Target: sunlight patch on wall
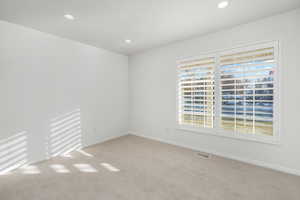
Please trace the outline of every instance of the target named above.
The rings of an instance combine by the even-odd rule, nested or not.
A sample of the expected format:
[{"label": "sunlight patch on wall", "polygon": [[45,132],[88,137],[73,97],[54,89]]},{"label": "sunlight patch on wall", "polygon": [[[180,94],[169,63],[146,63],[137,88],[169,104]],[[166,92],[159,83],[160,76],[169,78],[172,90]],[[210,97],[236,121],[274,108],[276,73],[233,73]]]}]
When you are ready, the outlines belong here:
[{"label": "sunlight patch on wall", "polygon": [[28,162],[27,159],[27,132],[23,131],[7,138],[0,140],[0,175],[4,175],[8,173],[8,172],[21,166],[22,166]]},{"label": "sunlight patch on wall", "polygon": [[50,134],[47,140],[47,151],[48,157],[52,157],[60,155],[66,157],[72,157],[69,153],[75,150],[78,150],[82,148],[82,143],[81,122],[80,109],[76,109],[72,111],[55,118],[51,120],[50,127]]}]

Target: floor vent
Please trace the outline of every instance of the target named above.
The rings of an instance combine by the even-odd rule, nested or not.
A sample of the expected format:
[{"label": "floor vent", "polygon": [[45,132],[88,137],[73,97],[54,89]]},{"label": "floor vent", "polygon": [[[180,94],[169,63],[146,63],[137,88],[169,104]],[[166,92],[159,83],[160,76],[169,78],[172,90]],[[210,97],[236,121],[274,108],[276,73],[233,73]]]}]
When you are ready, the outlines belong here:
[{"label": "floor vent", "polygon": [[203,152],[197,152],[197,156],[198,156],[205,159],[210,159],[211,155],[211,154]]}]

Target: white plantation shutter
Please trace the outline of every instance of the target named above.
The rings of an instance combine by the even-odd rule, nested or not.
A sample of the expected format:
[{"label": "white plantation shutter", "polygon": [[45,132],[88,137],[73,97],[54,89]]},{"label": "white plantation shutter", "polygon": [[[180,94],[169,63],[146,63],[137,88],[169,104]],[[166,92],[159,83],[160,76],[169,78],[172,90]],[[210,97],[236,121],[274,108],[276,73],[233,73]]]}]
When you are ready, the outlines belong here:
[{"label": "white plantation shutter", "polygon": [[221,127],[228,130],[232,130],[243,133],[261,134],[272,135],[273,133],[273,116],[274,84],[275,62],[274,47],[268,47],[264,48],[254,48],[248,51],[238,51],[232,54],[221,54],[220,59],[220,68],[221,104],[222,109],[221,114]]},{"label": "white plantation shutter", "polygon": [[207,57],[201,59],[185,61],[179,63],[178,67],[179,75],[179,89],[178,93],[179,99],[179,124],[185,125],[189,125],[195,127],[204,127],[213,128],[214,97],[214,81],[215,59],[214,57]]},{"label": "white plantation shutter", "polygon": [[[267,141],[273,136],[277,136],[275,128],[278,129],[276,112],[278,108],[277,102],[278,96],[277,86],[278,79],[276,78],[278,74],[277,66],[278,62],[278,43],[274,42],[266,43],[218,52],[204,58],[188,60],[178,62],[178,120],[180,125],[186,125],[192,128],[211,128],[211,133],[239,137],[247,137]],[[274,137],[274,141],[278,139]]]}]

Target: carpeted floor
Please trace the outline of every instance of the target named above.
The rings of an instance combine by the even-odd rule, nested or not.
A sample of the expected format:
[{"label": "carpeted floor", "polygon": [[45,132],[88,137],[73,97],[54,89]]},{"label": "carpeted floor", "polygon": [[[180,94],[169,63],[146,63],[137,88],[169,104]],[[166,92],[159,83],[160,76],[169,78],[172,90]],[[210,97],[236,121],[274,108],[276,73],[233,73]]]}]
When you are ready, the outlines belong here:
[{"label": "carpeted floor", "polygon": [[129,135],[87,148],[80,152],[74,152],[63,157],[57,157],[47,161],[16,170],[9,174],[0,176],[0,200],[6,200],[300,200],[300,177],[290,175],[215,156],[208,159],[199,156],[195,151]]}]

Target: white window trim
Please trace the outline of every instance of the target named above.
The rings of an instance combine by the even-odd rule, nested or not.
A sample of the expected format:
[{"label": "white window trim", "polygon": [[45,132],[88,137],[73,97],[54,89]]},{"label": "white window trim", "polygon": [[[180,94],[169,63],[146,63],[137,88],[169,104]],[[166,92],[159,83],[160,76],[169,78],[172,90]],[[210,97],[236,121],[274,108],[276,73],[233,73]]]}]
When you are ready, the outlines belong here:
[{"label": "white window trim", "polygon": [[219,67],[219,61],[217,60],[215,79],[215,93],[217,94],[215,97],[215,104],[220,106],[215,106],[216,119],[214,120],[215,128],[197,128],[185,125],[180,125],[179,122],[179,82],[178,73],[179,73],[177,65],[176,66],[176,124],[176,129],[180,130],[194,133],[199,134],[204,134],[235,139],[252,141],[261,143],[279,145],[280,143],[280,138],[281,128],[280,123],[281,103],[280,99],[281,93],[280,89],[281,79],[281,66],[282,68],[280,42],[278,41],[266,41],[252,44],[242,45],[233,48],[227,49],[223,49],[213,52],[201,54],[201,56],[197,56],[178,60],[177,63],[194,59],[201,59],[201,58],[213,56],[218,58],[220,53],[224,53],[228,51],[232,52],[236,50],[239,51],[242,49],[245,50],[253,48],[253,46],[262,48],[267,47],[273,46],[275,55],[276,63],[276,72],[274,78],[274,87],[273,122],[273,136],[267,136],[255,134],[249,134],[232,131],[226,131],[221,129],[220,125],[215,125],[218,123],[220,124],[220,114],[219,116],[221,106],[220,105],[220,91],[219,82],[220,80],[218,75]]}]

